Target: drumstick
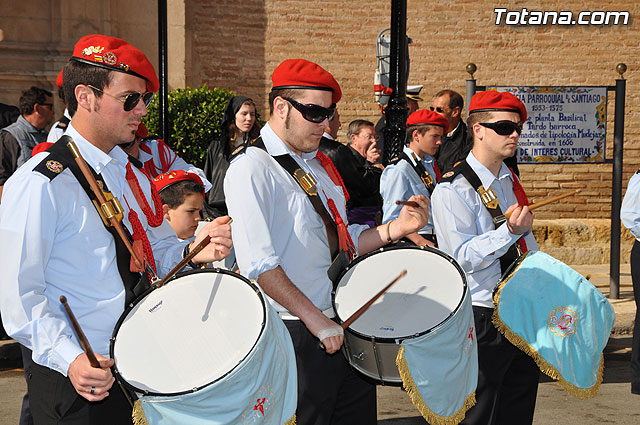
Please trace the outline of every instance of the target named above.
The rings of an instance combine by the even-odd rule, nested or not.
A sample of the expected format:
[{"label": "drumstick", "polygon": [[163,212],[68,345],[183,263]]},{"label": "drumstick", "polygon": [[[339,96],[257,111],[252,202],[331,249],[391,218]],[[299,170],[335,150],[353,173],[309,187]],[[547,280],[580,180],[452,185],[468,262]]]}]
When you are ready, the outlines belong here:
[{"label": "drumstick", "polygon": [[[342,323],[340,326],[344,331],[367,310],[369,309],[374,302],[388,290],[390,289],[390,287],[407,274],[407,270],[405,269],[392,281],[371,298],[370,300],[361,307]],[[320,347],[322,350],[326,350],[324,346],[321,341]]]},{"label": "drumstick", "polygon": [[396,205],[410,206],[411,207],[418,208],[419,206],[419,204],[417,202],[413,201],[404,201],[398,200],[397,202],[396,200]]},{"label": "drumstick", "polygon": [[101,368],[100,364],[95,355],[90,345],[88,340],[85,335],[75,317],[68,304],[65,295],[60,295],[60,301],[63,305],[77,335],[82,348],[85,352],[89,361],[90,365],[95,368]]},{"label": "drumstick", "polygon": [[[100,205],[104,205],[106,200],[102,191],[98,186],[95,177],[91,172],[73,140],[70,136],[65,135],[64,137],[68,138],[67,145],[74,157],[76,162],[90,186]],[[135,253],[131,244],[123,229],[121,224],[115,216],[111,216],[109,220],[112,226],[114,227],[130,253],[136,265],[139,269],[142,268],[142,263]]]},{"label": "drumstick", "polygon": [[[573,195],[579,193],[582,189],[576,189],[576,190],[569,192],[553,197],[544,200],[533,204],[529,205],[529,210],[531,211],[551,203]],[[510,212],[505,214],[506,219],[509,219],[512,213]]]},{"label": "drumstick", "polygon": [[[172,277],[179,271],[187,264],[199,253],[209,244],[211,239],[208,234],[203,240],[190,250],[186,257],[183,258],[164,278],[156,283],[157,288],[161,287]],[[230,219],[226,224],[231,224],[234,219]]]}]

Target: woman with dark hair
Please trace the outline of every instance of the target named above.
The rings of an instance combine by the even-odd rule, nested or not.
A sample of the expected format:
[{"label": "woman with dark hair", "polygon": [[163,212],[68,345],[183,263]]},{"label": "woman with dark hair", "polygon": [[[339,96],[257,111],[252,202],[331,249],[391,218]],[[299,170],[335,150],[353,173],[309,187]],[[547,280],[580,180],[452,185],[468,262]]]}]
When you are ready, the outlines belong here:
[{"label": "woman with dark hair", "polygon": [[204,216],[213,218],[227,215],[223,186],[224,177],[229,166],[229,159],[236,146],[254,140],[259,136],[260,128],[256,120],[256,106],[252,99],[244,96],[234,96],[229,101],[226,107],[221,126],[222,130],[219,138],[213,140],[208,148],[207,156],[204,168],[205,175],[212,185],[211,190],[206,195],[203,212]]}]

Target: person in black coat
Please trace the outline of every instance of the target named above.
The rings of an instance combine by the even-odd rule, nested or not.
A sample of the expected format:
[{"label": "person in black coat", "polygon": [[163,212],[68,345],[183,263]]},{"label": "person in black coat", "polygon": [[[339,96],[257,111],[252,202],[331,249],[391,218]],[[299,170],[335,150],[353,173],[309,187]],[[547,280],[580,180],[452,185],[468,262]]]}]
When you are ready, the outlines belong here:
[{"label": "person in black coat", "polygon": [[205,176],[212,183],[212,188],[207,192],[204,203],[203,214],[205,218],[214,218],[227,215],[227,208],[224,195],[223,184],[230,158],[235,148],[243,143],[255,140],[259,135],[260,127],[256,119],[256,107],[253,100],[244,96],[234,96],[228,101],[223,117],[221,126],[222,130],[219,138],[213,140],[208,148],[204,168]]}]

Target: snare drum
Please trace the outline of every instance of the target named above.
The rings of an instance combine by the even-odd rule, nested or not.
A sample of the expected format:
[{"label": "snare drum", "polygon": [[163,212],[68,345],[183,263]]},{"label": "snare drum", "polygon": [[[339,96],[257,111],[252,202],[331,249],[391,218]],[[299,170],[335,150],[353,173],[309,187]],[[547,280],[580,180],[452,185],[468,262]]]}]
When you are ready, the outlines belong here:
[{"label": "snare drum", "polygon": [[293,347],[287,330],[256,285],[238,274],[222,270],[200,270],[183,273],[158,289],[153,289],[144,294],[126,311],[117,323],[111,342],[110,355],[115,361],[114,369],[116,377],[127,387],[138,395],[143,410],[149,424],[234,424],[243,423],[284,424],[293,417],[296,408],[297,390],[296,364]]},{"label": "snare drum", "polygon": [[408,274],[394,285],[345,331],[343,351],[354,370],[367,379],[383,385],[404,385],[416,406],[430,423],[457,423],[464,418],[466,410],[475,403],[475,389],[477,385],[477,349],[472,309],[464,272],[454,259],[437,249],[404,245],[379,250],[357,258],[344,271],[333,293],[333,304],[339,320],[343,322],[406,268]]},{"label": "snare drum", "polygon": [[515,262],[498,284],[494,296],[495,307],[493,321],[496,326],[510,342],[532,357],[544,373],[557,380],[566,391],[580,398],[595,397],[602,379],[604,361],[602,353],[607,343],[615,318],[614,310],[604,295],[585,278],[565,264],[540,251],[529,251]]}]

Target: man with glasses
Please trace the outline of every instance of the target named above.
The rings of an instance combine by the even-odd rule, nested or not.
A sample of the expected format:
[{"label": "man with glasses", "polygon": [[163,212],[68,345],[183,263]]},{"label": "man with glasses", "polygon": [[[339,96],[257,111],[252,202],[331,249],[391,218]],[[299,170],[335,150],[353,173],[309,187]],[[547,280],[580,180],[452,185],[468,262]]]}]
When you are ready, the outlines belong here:
[{"label": "man with glasses", "polygon": [[[0,283],[0,304],[7,333],[31,351],[33,362],[26,370],[30,407],[35,423],[80,424],[132,424],[132,408],[110,371],[115,361],[107,358],[112,331],[127,305],[149,287],[148,274],[166,275],[188,252],[188,242],[180,242],[169,224],[164,220],[162,207],[148,177],[129,163],[127,154],[117,146],[131,140],[159,83],[153,67],[144,54],[121,39],[95,34],[80,39],[64,69],[63,88],[72,120],[66,131],[102,186],[121,202],[122,226],[142,264],[136,263],[113,228],[103,223],[103,216],[91,200],[93,193],[63,139],[25,163],[6,183],[4,201],[0,207],[0,269],[4,273]],[[211,235],[211,243],[194,259],[194,263],[210,262],[228,255],[231,244],[229,227],[226,216],[212,223],[197,235],[194,244]],[[91,366],[59,301],[61,295],[65,296],[100,363],[99,369]]]},{"label": "man with glasses", "polygon": [[429,109],[443,116],[449,123],[449,132],[444,135],[442,139],[442,144],[435,156],[438,166],[442,172],[451,171],[455,164],[465,159],[471,148],[471,141],[467,139],[467,128],[461,117],[462,112],[464,105],[464,100],[460,94],[452,90],[447,89],[437,92]]},{"label": "man with glasses", "polygon": [[[533,359],[510,343],[492,324],[493,307],[492,292],[502,274],[521,253],[538,248],[531,230],[533,219],[528,207],[528,201],[517,176],[509,170],[503,161],[514,154],[527,112],[523,103],[512,94],[486,91],[475,94],[471,99],[467,124],[473,139],[472,151],[454,170],[444,174],[432,195],[432,212],[440,249],[454,257],[466,272],[472,300],[478,347],[479,375],[475,406],[468,411],[463,424],[491,425],[504,424],[532,424],[537,391],[539,371]],[[505,213],[511,213],[510,218],[504,219]]]},{"label": "man with glasses", "polygon": [[[329,276],[340,272],[356,252],[362,254],[382,246],[422,227],[428,219],[426,197],[411,197],[420,207],[405,207],[397,219],[389,224],[371,229],[363,225],[349,225],[345,212],[346,193],[340,177],[330,159],[318,151],[319,142],[342,94],[340,87],[331,74],[316,64],[302,59],[281,62],[272,75],[273,87],[269,95],[270,117],[255,143],[235,155],[226,174],[224,188],[229,213],[233,218],[234,243],[240,271],[249,278],[257,280],[290,332],[296,354],[298,377],[298,404],[296,416],[298,425],[345,424],[376,425],[376,401],[375,386],[355,375],[342,353],[337,353],[343,342],[343,329],[332,320],[335,316],[331,301],[332,282]],[[327,351],[317,348],[320,341]]]},{"label": "man with glasses", "polygon": [[16,122],[0,130],[0,200],[2,195],[3,186],[7,180],[15,171],[19,167],[31,158],[32,149],[38,144],[46,141],[47,137],[45,127],[51,123],[53,116],[53,107],[52,92],[34,86],[22,93],[19,102],[21,114]]}]

